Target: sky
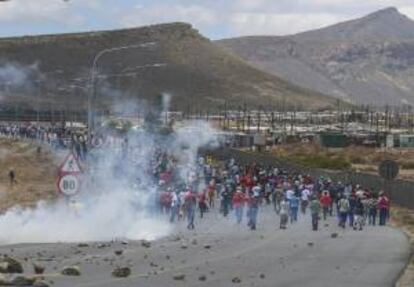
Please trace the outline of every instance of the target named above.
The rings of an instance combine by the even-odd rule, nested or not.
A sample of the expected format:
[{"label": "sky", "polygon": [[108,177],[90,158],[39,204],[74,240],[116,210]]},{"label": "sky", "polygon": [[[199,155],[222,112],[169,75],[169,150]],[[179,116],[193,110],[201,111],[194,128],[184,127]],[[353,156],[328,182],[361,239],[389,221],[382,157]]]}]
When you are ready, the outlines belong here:
[{"label": "sky", "polygon": [[212,39],[218,39],[249,35],[286,35],[322,27],[343,21],[360,17],[383,8],[394,6],[402,13],[414,19],[414,0],[111,0],[0,0],[0,37],[20,36],[25,35],[62,33],[127,28],[177,21],[190,23],[204,35]]}]

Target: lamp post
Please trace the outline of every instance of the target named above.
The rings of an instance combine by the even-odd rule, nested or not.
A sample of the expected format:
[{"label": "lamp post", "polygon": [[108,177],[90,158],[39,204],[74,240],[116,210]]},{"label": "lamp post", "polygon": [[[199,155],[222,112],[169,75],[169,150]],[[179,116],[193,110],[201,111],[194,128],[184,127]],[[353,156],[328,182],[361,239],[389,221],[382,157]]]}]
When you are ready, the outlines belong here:
[{"label": "lamp post", "polygon": [[157,44],[154,42],[149,42],[145,43],[132,45],[107,48],[102,50],[95,55],[92,65],[90,73],[90,92],[88,96],[88,130],[87,134],[89,143],[91,143],[91,139],[92,131],[94,128],[95,123],[94,122],[94,114],[92,102],[94,100],[96,92],[95,85],[96,70],[97,64],[99,60],[103,55],[124,50],[144,48],[154,46]]}]

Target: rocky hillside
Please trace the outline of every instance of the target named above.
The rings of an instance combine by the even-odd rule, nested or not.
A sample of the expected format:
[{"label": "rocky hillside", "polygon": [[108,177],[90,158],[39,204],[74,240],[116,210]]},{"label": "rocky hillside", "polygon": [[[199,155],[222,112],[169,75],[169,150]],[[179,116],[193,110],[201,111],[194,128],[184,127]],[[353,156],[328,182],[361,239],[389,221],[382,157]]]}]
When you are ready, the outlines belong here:
[{"label": "rocky hillside", "polygon": [[321,29],[289,36],[279,37],[247,37],[218,41],[219,45],[228,49],[262,70],[304,87],[357,104],[386,105],[414,104],[414,37],[414,21],[401,14],[394,8],[389,8],[369,15],[365,17]]},{"label": "rocky hillside", "polygon": [[79,108],[86,105],[91,67],[95,55],[104,49],[151,42],[156,44],[143,48],[124,49],[103,54],[98,61],[98,76],[96,82],[98,102],[108,107],[127,108],[137,105],[142,107],[147,102],[154,101],[160,93],[170,93],[172,108],[184,110],[210,110],[220,108],[226,103],[228,107],[236,108],[246,103],[252,106],[264,106],[275,105],[282,102],[292,106],[318,108],[334,105],[336,100],[305,88],[301,88],[251,66],[241,59],[202,36],[188,24],[180,23],[173,23],[133,29],[73,34],[0,39],[0,64],[21,68],[30,66],[31,76],[26,79],[29,83],[25,83],[25,89],[14,88],[10,90],[3,82],[2,90],[3,102],[19,102],[23,105],[38,103],[44,107],[51,106]]}]

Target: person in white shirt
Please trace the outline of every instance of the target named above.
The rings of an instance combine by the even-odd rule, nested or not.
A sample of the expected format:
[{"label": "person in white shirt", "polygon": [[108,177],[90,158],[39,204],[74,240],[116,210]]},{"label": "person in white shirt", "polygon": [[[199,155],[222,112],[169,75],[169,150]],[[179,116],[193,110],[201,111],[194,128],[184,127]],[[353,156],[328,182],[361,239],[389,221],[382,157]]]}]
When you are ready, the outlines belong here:
[{"label": "person in white shirt", "polygon": [[284,198],[283,198],[280,204],[280,213],[279,211],[280,219],[280,229],[286,229],[287,224],[288,220],[289,210],[289,201]]},{"label": "person in white shirt", "polygon": [[306,213],[306,209],[309,203],[309,199],[310,195],[311,195],[309,190],[305,188],[305,189],[302,190],[301,195],[301,210],[304,215]]}]

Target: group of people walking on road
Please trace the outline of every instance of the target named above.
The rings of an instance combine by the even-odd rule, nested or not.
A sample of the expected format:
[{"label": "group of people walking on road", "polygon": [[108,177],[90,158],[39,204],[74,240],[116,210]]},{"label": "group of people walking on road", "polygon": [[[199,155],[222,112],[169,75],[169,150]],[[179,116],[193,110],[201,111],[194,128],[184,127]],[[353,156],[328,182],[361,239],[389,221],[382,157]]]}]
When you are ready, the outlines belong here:
[{"label": "group of people walking on road", "polygon": [[[288,173],[276,167],[264,167],[257,164],[245,165],[239,165],[233,159],[223,164],[213,165],[202,158],[195,169],[191,171],[189,182],[178,187],[168,181],[161,180],[157,193],[156,202],[164,210],[168,210],[171,222],[186,217],[188,221],[188,229],[195,229],[195,215],[198,209],[201,219],[205,213],[217,206],[220,213],[226,218],[233,212],[238,225],[243,222],[243,216],[247,217],[247,226],[254,231],[258,227],[259,210],[265,206],[272,206],[274,211],[279,217],[279,229],[287,229],[288,223],[293,224],[298,221],[299,214],[309,216],[312,230],[318,231],[320,219],[325,220],[336,215],[340,227],[344,228],[348,226],[356,230],[362,230],[366,224],[376,225],[378,220],[378,225],[385,225],[389,216],[390,201],[383,191],[376,193],[357,185],[334,182],[328,178],[321,177],[316,179],[306,175]],[[163,178],[172,178],[164,174]]]}]

